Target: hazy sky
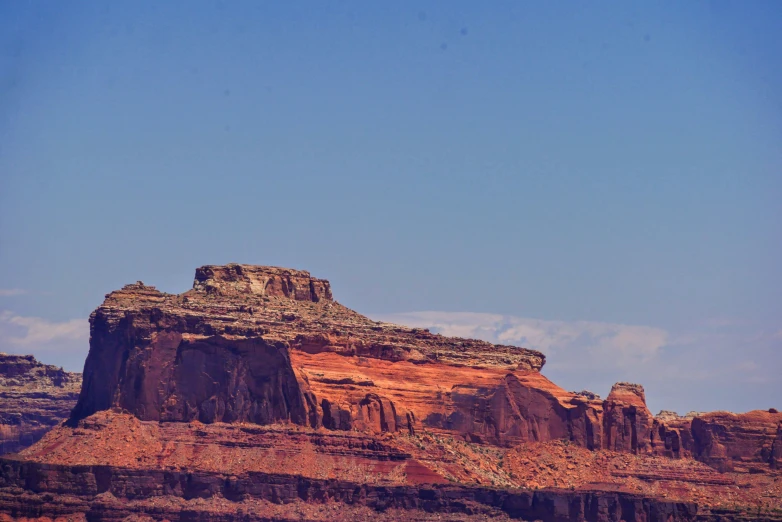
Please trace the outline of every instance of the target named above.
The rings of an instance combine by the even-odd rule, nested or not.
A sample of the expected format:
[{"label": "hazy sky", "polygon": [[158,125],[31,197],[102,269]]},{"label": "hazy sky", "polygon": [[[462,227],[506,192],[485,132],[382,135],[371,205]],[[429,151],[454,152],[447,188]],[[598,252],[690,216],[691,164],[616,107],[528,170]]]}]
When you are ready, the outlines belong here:
[{"label": "hazy sky", "polygon": [[642,381],[652,409],[750,409],[782,406],[782,36],[782,2],[491,2],[299,2],[1,2],[0,7],[0,351],[34,354],[42,360],[80,371],[87,349],[87,317],[107,292],[139,279],[171,293],[189,289],[196,265],[232,262],[300,267],[331,280],[337,300],[374,317],[541,349],[550,355],[545,374],[567,389],[589,388],[605,396],[614,380]]}]

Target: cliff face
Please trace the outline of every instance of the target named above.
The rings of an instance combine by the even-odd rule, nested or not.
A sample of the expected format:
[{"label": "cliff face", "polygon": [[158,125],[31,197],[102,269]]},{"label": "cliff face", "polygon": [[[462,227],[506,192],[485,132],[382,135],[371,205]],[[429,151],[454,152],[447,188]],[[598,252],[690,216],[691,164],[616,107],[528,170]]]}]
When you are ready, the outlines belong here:
[{"label": "cliff face", "polygon": [[605,402],[605,413],[603,419],[606,436],[604,445],[608,449],[638,453],[648,453],[654,450],[650,445],[653,425],[653,417],[646,405],[644,388],[638,384],[626,383],[617,383],[612,388]]},{"label": "cliff face", "polygon": [[[162,520],[179,521],[202,520],[232,521],[238,519],[250,521],[381,521],[471,521],[548,520],[560,522],[642,520],[646,522],[691,521],[740,521],[742,517],[698,515],[698,506],[691,502],[666,501],[615,491],[501,489],[453,484],[382,485],[369,483],[301,477],[283,473],[256,473],[227,478],[218,474],[198,471],[166,470],[143,471],[113,467],[44,465],[31,462],[7,461],[4,466],[0,503],[10,518],[28,521],[31,514],[56,515],[58,520]],[[24,495],[8,495],[10,490],[27,490]]]},{"label": "cliff face", "polygon": [[197,270],[192,290],[178,295],[165,294],[140,282],[108,294],[103,304],[91,315],[91,349],[85,366],[84,385],[73,413],[75,421],[111,407],[128,411],[141,420],[176,422],[247,422],[264,425],[283,421],[314,429],[413,434],[421,430],[460,435],[468,440],[499,445],[566,439],[586,448],[679,458],[692,456],[727,471],[734,461],[771,465],[780,413],[704,414],[691,419],[670,415],[655,418],[646,406],[643,386],[618,382],[604,401],[593,395],[565,391],[539,374],[546,357],[534,350],[437,335],[424,330],[373,321],[333,300],[330,283],[299,270],[245,265],[203,266]]},{"label": "cliff face", "polygon": [[692,419],[691,430],[693,441],[692,452],[694,457],[721,471],[763,472],[767,466],[779,468],[781,450],[779,441],[782,437],[782,414],[775,410],[767,411],[758,410],[742,414],[736,414],[728,412],[715,412],[702,414]]},{"label": "cliff face", "polygon": [[24,517],[32,513],[85,514],[89,520],[119,519],[133,513],[145,513],[157,519],[181,520],[227,518],[241,510],[248,520],[368,520],[438,520],[504,520],[517,517],[526,520],[597,521],[742,520],[744,515],[727,507],[742,503],[754,507],[782,494],[782,484],[775,475],[724,474],[692,459],[677,460],[601,450],[594,451],[564,442],[526,443],[506,449],[430,433],[392,436],[353,431],[314,430],[287,424],[266,425],[214,423],[210,424],[142,421],[129,414],[105,411],[49,432],[41,442],[23,452],[18,458],[0,461],[0,511]]},{"label": "cliff face", "polygon": [[[307,272],[267,267],[232,265],[222,267],[206,266],[197,270],[193,291],[171,296],[139,283],[110,294],[91,317],[91,349],[85,365],[84,386],[72,417],[77,420],[110,407],[125,409],[143,420],[271,423],[285,420],[306,427],[338,430],[365,429],[376,432],[413,431],[420,426],[455,430],[499,442],[516,439],[546,440],[566,435],[572,409],[579,409],[583,418],[585,408],[569,404],[571,397],[549,383],[537,373],[546,360],[541,353],[517,347],[492,345],[483,341],[448,338],[422,330],[375,322],[333,301],[328,281],[312,278]],[[554,391],[545,395],[543,409],[526,411],[519,401],[529,400],[525,379],[538,379]],[[548,412],[562,421],[549,428]]]},{"label": "cliff face", "polygon": [[[534,350],[433,334],[429,331],[373,321],[334,301],[329,283],[298,270],[242,265],[197,268],[193,289],[178,295],[166,294],[140,282],[111,293],[90,317],[91,339],[82,388],[70,419],[15,458],[0,462],[0,512],[16,517],[76,515],[94,519],[117,519],[137,512],[168,519],[228,519],[240,509],[248,520],[289,519],[434,519],[446,513],[463,520],[522,518],[552,520],[742,520],[736,507],[768,503],[768,493],[782,499],[782,482],[777,471],[782,453],[782,418],[779,413],[707,414],[685,418],[672,414],[651,416],[641,385],[617,382],[604,402],[595,394],[567,392],[540,374],[546,358]],[[342,503],[337,513],[320,510],[333,500]]]},{"label": "cliff face", "polygon": [[34,357],[27,355],[11,355],[0,353],[0,454],[16,452],[32,444],[41,438],[45,432],[69,416],[71,410],[75,404],[81,385],[81,375],[77,373],[70,373],[56,367],[39,363]]}]

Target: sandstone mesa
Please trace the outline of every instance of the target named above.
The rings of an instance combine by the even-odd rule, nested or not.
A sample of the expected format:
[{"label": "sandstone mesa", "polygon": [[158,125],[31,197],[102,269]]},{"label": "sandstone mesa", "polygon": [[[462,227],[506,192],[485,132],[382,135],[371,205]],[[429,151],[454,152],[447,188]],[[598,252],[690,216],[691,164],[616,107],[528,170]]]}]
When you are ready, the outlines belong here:
[{"label": "sandstone mesa", "polygon": [[545,520],[782,520],[782,414],[774,410],[743,413],[714,412],[681,417],[671,412],[651,415],[641,385],[617,382],[605,400],[590,392],[567,392],[540,374],[546,356],[534,350],[438,335],[425,330],[374,321],[334,301],[329,282],[299,270],[234,264],[197,268],[193,289],[178,295],[166,294],[140,282],[111,293],[90,317],[91,340],[78,400],[68,419],[31,446],[0,461],[0,519],[69,518],[76,520],[114,520],[142,516],[169,520],[202,519],[293,520],[502,519]]}]

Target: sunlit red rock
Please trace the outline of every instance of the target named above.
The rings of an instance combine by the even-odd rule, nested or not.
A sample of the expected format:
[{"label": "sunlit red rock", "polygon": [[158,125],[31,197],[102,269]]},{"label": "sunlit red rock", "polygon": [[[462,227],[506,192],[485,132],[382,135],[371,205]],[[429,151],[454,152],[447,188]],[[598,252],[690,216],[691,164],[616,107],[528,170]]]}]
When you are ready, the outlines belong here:
[{"label": "sunlit red rock", "polygon": [[17,457],[1,462],[0,511],[14,517],[67,515],[95,520],[142,516],[173,520],[198,518],[228,521],[241,510],[247,520],[290,519],[321,520],[435,520],[445,516],[458,520],[592,520],[598,521],[745,520],[746,506],[781,509],[782,483],[778,468],[782,454],[782,418],[772,411],[743,414],[650,415],[641,385],[618,382],[604,401],[591,392],[569,393],[540,374],[546,358],[534,350],[433,334],[426,330],[376,322],[334,301],[329,283],[300,270],[230,264],[197,268],[193,289],[178,295],[166,294],[140,282],[111,293],[90,317],[91,341],[80,397],[70,419]]},{"label": "sunlit red rock", "polygon": [[779,445],[782,414],[769,411],[758,410],[740,414],[725,412],[715,412],[699,415],[692,420],[691,430],[694,441],[693,448],[694,457],[722,471],[748,471],[763,470],[770,466],[778,466],[780,450]]}]

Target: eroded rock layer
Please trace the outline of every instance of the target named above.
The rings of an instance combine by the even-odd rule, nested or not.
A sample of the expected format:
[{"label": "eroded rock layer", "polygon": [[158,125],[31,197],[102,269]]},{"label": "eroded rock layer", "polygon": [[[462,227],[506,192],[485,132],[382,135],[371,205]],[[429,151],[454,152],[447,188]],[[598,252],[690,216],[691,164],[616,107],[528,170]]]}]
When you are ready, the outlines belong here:
[{"label": "eroded rock layer", "polygon": [[[85,367],[84,387],[72,417],[79,419],[112,407],[127,410],[143,420],[270,423],[284,421],[304,426],[342,430],[365,429],[381,432],[411,431],[422,425],[457,429],[496,441],[549,438],[548,424],[529,419],[511,420],[507,413],[519,410],[513,391],[525,374],[537,374],[545,359],[540,352],[509,346],[497,346],[481,341],[450,338],[415,329],[373,321],[333,301],[328,281],[312,278],[307,272],[269,267],[230,265],[222,267],[207,266],[198,269],[193,290],[180,295],[164,294],[140,282],[111,293],[91,317],[91,348]],[[397,389],[403,374],[414,375],[406,394]],[[448,380],[448,389],[431,385],[442,378]],[[567,424],[567,405],[557,412]],[[567,427],[554,427],[556,437]]]},{"label": "eroded rock layer", "polygon": [[193,289],[178,295],[166,294],[140,282],[111,293],[90,317],[91,337],[81,393],[70,419],[14,458],[1,462],[0,511],[14,517],[59,516],[118,520],[134,512],[160,519],[229,519],[240,510],[246,520],[423,519],[481,520],[487,517],[579,521],[745,520],[756,507],[769,520],[780,519],[782,490],[782,416],[774,410],[736,415],[719,413],[681,417],[669,412],[655,417],[649,412],[641,385],[617,382],[605,400],[590,392],[567,392],[543,376],[544,354],[529,349],[437,335],[426,330],[376,322],[335,302],[329,282],[298,270],[233,264],[197,268]]},{"label": "eroded rock layer", "polygon": [[68,372],[54,366],[39,363],[32,355],[10,355],[0,352],[0,454],[15,452],[36,442],[52,427],[68,417],[76,402],[81,384],[81,374]]},{"label": "eroded rock layer", "polygon": [[782,436],[782,413],[771,411],[754,411],[742,414],[736,414],[728,412],[713,412],[703,414],[692,419],[690,429],[693,438],[692,451],[694,457],[722,471],[763,472],[767,466],[779,469],[781,452],[780,443]]},{"label": "eroded rock layer", "polygon": [[170,520],[211,519],[241,514],[248,520],[364,520],[375,517],[379,520],[467,520],[504,519],[581,521],[756,520],[759,507],[767,520],[775,520],[774,501],[782,496],[782,476],[775,474],[722,473],[697,461],[583,448],[563,441],[525,443],[509,448],[487,445],[444,434],[430,433],[379,435],[356,431],[317,430],[288,423],[261,426],[247,423],[191,423],[142,421],[126,413],[105,411],[48,432],[40,442],[11,459],[0,460],[0,511],[16,517],[67,515],[91,520],[120,519],[134,513]]},{"label": "eroded rock layer", "polygon": [[[142,472],[111,467],[106,468],[83,466],[77,468],[0,460],[6,469],[0,499],[11,519],[18,517],[28,520],[31,512],[53,514],[63,520],[137,520],[139,511],[160,520],[235,520],[238,516],[244,520],[380,520],[506,520],[515,519],[565,521],[598,520],[643,520],[651,522],[710,520],[741,520],[737,518],[715,518],[697,515],[697,506],[690,503],[654,500],[638,495],[608,491],[509,490],[436,484],[413,486],[382,486],[344,481],[297,478],[290,475],[256,473],[233,477],[212,473],[173,471]],[[34,490],[33,494],[12,496],[4,492],[13,488]],[[124,501],[128,491],[132,491],[132,501]]]}]

